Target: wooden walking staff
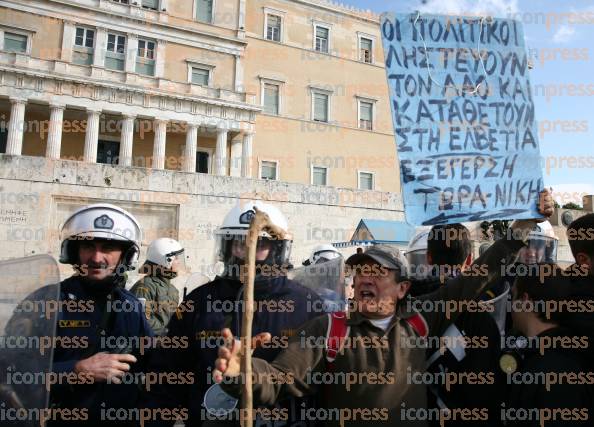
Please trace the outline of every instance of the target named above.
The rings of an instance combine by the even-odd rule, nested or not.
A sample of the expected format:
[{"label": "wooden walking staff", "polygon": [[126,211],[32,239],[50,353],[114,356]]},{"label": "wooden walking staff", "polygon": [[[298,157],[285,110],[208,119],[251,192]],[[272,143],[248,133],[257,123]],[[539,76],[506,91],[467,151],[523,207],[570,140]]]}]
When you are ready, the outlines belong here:
[{"label": "wooden walking staff", "polygon": [[254,207],[255,214],[251,222],[248,232],[246,241],[247,253],[246,261],[247,271],[247,281],[244,280],[243,307],[244,307],[242,320],[241,337],[242,344],[241,363],[241,371],[246,375],[242,384],[241,405],[242,410],[240,415],[241,427],[253,427],[253,405],[251,348],[252,346],[252,327],[254,308],[254,285],[256,270],[256,255],[258,240],[262,232],[267,232],[273,239],[284,240],[286,232],[272,223],[268,214]]}]

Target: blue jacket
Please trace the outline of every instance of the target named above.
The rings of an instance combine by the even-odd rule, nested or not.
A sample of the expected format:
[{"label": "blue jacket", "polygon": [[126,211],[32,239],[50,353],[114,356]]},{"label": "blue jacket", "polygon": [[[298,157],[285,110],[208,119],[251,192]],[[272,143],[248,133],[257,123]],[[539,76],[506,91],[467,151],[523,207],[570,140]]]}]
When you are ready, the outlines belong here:
[{"label": "blue jacket", "polygon": [[[88,420],[84,425],[105,425],[105,419],[115,415],[115,411],[107,412],[110,408],[137,408],[139,393],[142,387],[138,379],[147,353],[154,343],[149,339],[145,339],[149,349],[141,347],[140,337],[152,337],[153,333],[147,323],[140,303],[131,293],[120,287],[115,287],[109,295],[92,294],[80,279],[74,276],[63,281],[60,285],[60,302],[71,304],[75,309],[70,308],[65,304],[56,316],[56,337],[69,337],[72,343],[64,345],[67,341],[59,342],[54,351],[52,370],[56,373],[64,373],[73,372],[75,363],[100,352],[133,354],[139,360],[131,366],[130,374],[122,384],[93,383],[79,384],[60,384],[52,387],[50,395],[51,406],[61,408],[88,408]],[[113,419],[115,425],[124,425],[136,423]],[[56,426],[61,424],[56,422],[49,425]],[[73,425],[71,421],[63,425]]]},{"label": "blue jacket", "polygon": [[[217,277],[214,281],[204,285],[191,292],[180,306],[170,322],[168,337],[183,337],[188,340],[188,348],[161,352],[151,359],[149,371],[168,372],[187,372],[192,374],[193,384],[177,385],[164,384],[152,388],[145,402],[145,407],[158,408],[182,407],[188,409],[189,421],[185,424],[193,427],[203,425],[205,420],[211,420],[202,406],[205,392],[212,384],[212,372],[219,348],[223,343],[220,337],[220,331],[228,326],[236,337],[240,337],[241,329],[243,287],[240,282]],[[317,294],[301,285],[284,277],[280,277],[263,282],[256,283],[254,297],[256,304],[253,323],[253,335],[263,332],[270,332],[273,338],[270,348],[255,349],[254,356],[271,361],[281,351],[284,344],[300,325],[321,314],[320,309],[322,302]],[[167,422],[157,422],[157,425],[167,425]]]}]

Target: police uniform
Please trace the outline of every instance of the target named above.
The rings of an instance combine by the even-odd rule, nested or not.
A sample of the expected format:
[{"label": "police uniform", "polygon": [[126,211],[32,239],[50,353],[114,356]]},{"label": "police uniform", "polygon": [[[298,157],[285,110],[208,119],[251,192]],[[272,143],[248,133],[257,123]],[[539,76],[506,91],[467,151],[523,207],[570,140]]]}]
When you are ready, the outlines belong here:
[{"label": "police uniform", "polygon": [[179,293],[175,286],[171,284],[171,279],[157,275],[150,276],[146,276],[139,280],[130,290],[136,297],[145,299],[145,312],[148,323],[156,335],[166,335],[167,331],[167,326],[179,302]]},{"label": "police uniform", "polygon": [[[106,295],[90,293],[88,288],[78,277],[71,277],[61,283],[60,299],[63,309],[58,313],[56,334],[58,345],[54,350],[53,373],[74,373],[74,367],[77,362],[100,352],[133,354],[139,360],[131,365],[131,371],[125,375],[121,384],[109,384],[105,382],[88,384],[88,379],[78,376],[83,384],[60,384],[52,387],[50,397],[52,408],[87,408],[89,425],[102,425],[106,421],[112,421],[118,425],[134,425],[132,412],[127,421],[117,418],[124,412],[116,413],[119,408],[129,409],[135,408],[142,385],[139,379],[145,355],[150,349],[141,348],[138,337],[152,337],[153,334],[143,314],[140,302],[132,294],[121,287],[115,287]],[[143,341],[152,346],[149,338]],[[64,425],[73,425],[65,421]],[[60,422],[51,425],[62,425]]]}]

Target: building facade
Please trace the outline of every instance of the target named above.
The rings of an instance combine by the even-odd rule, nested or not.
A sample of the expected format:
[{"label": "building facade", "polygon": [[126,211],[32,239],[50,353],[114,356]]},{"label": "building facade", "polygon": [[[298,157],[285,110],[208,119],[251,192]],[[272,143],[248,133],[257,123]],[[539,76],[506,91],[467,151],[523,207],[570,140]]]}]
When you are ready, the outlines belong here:
[{"label": "building facade", "polygon": [[44,156],[48,158],[275,180],[305,184],[398,192],[399,188],[389,102],[377,15],[318,0],[81,0],[68,2],[47,0],[1,0],[0,11],[0,151],[13,155]]},{"label": "building facade", "polygon": [[143,252],[153,238],[168,236],[178,239],[185,245],[192,271],[214,276],[214,230],[238,200],[259,199],[277,205],[287,216],[294,236],[293,261],[298,266],[316,244],[349,240],[361,218],[403,220],[387,87],[377,15],[321,0],[0,0],[0,230],[1,260],[43,253],[59,256],[60,224],[77,207],[94,202],[111,202],[130,210],[138,217],[144,230]]}]

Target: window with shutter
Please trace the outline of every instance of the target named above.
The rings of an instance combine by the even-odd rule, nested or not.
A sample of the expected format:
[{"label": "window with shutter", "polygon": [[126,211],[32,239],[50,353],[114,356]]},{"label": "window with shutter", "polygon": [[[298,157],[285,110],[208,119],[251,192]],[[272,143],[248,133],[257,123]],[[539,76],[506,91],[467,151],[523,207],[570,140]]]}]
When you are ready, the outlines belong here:
[{"label": "window with shutter", "polygon": [[136,73],[152,76],[154,75],[155,61],[154,62],[155,54],[155,47],[156,45],[154,41],[147,40],[143,39],[138,39],[138,52],[136,66]]},{"label": "window with shutter", "polygon": [[360,118],[359,129],[372,130],[373,124],[373,105],[372,103],[360,101],[359,107],[360,109]]},{"label": "window with shutter", "polygon": [[280,42],[281,38],[281,23],[282,21],[280,16],[268,14],[267,17],[267,25],[266,38],[273,41]]},{"label": "window with shutter", "polygon": [[111,33],[108,33],[107,38],[107,42],[105,63],[105,67],[110,69],[123,71],[125,67],[125,50],[126,38],[125,36]]},{"label": "window with shutter", "polygon": [[23,53],[27,53],[28,35],[19,34],[8,32],[4,32],[4,50],[10,52]]},{"label": "window with shutter", "polygon": [[370,39],[364,38],[360,38],[360,60],[367,63],[372,63],[372,53],[373,41]]},{"label": "window with shutter", "polygon": [[196,0],[196,19],[201,22],[212,23],[213,0]]},{"label": "window with shutter", "polygon": [[76,27],[75,38],[72,62],[81,65],[91,65],[93,62],[93,57],[94,37],[95,31],[93,30],[82,27]]},{"label": "window with shutter", "polygon": [[313,94],[314,98],[314,114],[313,121],[328,122],[328,105],[329,95],[321,93],[315,93]]},{"label": "window with shutter", "polygon": [[374,186],[373,179],[373,175],[372,173],[364,172],[360,172],[359,175],[359,189],[366,190],[373,190]]},{"label": "window with shutter", "polygon": [[158,10],[159,2],[159,0],[142,0],[142,7],[145,8],[154,10]]},{"label": "window with shutter", "polygon": [[323,167],[313,167],[312,178],[312,184],[315,185],[323,185],[321,186],[327,185],[327,169]]},{"label": "window with shutter", "polygon": [[264,112],[268,114],[279,115],[279,86],[277,85],[265,83],[264,88]]},{"label": "window with shutter", "polygon": [[330,29],[324,27],[316,26],[316,37],[315,50],[324,53],[328,53],[329,30]]},{"label": "window with shutter", "polygon": [[198,85],[204,86],[208,86],[209,84],[210,70],[196,67],[192,67],[191,82]]},{"label": "window with shutter", "polygon": [[277,178],[277,164],[276,162],[268,161],[262,161],[261,166],[261,179],[274,180],[278,179]]}]

